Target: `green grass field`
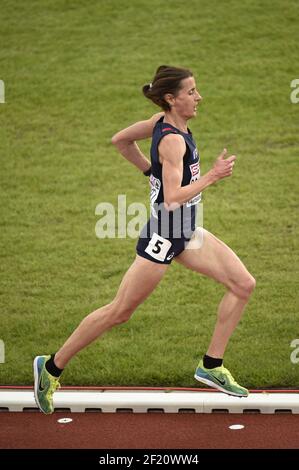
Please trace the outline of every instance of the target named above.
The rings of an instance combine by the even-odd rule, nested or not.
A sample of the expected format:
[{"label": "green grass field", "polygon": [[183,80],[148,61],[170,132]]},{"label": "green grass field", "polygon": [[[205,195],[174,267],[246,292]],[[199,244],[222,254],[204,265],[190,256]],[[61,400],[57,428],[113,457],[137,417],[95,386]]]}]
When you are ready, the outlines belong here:
[{"label": "green grass field", "polygon": [[[126,194],[128,206],[131,202],[149,203],[148,181],[114,149],[110,142],[115,132],[138,120],[145,119],[159,110],[141,95],[141,86],[152,79],[155,70],[161,63],[189,67],[194,72],[199,90],[204,98],[196,119],[189,122],[200,152],[202,174],[209,170],[213,161],[225,146],[238,157],[233,176],[208,189],[204,195],[204,226],[234,249],[257,280],[257,288],[227,349],[225,363],[242,384],[249,387],[299,387],[299,364],[290,363],[291,341],[298,337],[298,199],[299,105],[290,102],[290,82],[298,76],[298,1],[207,0],[171,1],[154,0],[26,1],[2,0],[0,14],[1,26],[0,77],[5,83],[5,104],[0,104],[1,212],[1,284],[0,337],[5,343],[5,363],[0,364],[0,384],[32,384],[32,360],[35,355],[56,351],[85,315],[111,301],[125,272],[134,259],[136,239],[98,239],[95,234],[97,204],[104,201],[116,204],[118,194]],[[223,286],[173,264],[154,293],[137,310],[129,322],[113,329],[74,358],[63,375],[63,384],[196,386],[193,374],[199,358],[206,351],[215,321],[217,306],[224,292]],[[148,154],[150,141],[141,143],[142,150]]]}]

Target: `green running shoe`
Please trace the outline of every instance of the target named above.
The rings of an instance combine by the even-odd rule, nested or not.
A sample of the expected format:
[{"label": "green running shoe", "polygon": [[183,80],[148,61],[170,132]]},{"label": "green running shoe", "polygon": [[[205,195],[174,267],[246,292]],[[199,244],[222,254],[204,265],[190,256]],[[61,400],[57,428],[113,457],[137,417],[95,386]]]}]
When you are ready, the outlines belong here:
[{"label": "green running shoe", "polygon": [[39,356],[35,357],[33,365],[34,371],[34,394],[36,403],[42,412],[46,414],[50,414],[54,412],[53,403],[53,394],[60,386],[58,378],[55,377],[48,373],[45,367],[45,363],[50,359],[50,355],[48,356]]},{"label": "green running shoe", "polygon": [[247,389],[239,385],[235,380],[229,371],[223,365],[212,369],[208,369],[203,366],[203,359],[199,363],[194,376],[197,380],[217,389],[227,394],[240,397],[247,397],[249,393]]}]

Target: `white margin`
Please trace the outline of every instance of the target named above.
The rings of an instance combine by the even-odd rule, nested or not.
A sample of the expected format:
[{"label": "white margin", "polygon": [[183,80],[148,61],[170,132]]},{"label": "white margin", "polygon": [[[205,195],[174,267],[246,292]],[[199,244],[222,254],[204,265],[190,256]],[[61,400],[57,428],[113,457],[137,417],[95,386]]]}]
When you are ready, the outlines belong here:
[{"label": "white margin", "polygon": [[[107,413],[129,410],[134,413],[146,413],[152,411],[159,411],[167,413],[191,412],[198,413],[206,413],[221,412],[236,413],[257,412],[265,414],[271,414],[279,412],[288,412],[299,415],[299,393],[273,393],[269,392],[255,393],[250,393],[248,397],[244,398],[229,396],[223,393],[214,392],[156,391],[107,391],[103,390],[95,391],[75,391],[63,390],[54,393],[54,408],[73,412],[100,411]],[[37,409],[34,397],[33,391],[8,390],[0,390],[0,411],[21,412],[25,410]]]}]

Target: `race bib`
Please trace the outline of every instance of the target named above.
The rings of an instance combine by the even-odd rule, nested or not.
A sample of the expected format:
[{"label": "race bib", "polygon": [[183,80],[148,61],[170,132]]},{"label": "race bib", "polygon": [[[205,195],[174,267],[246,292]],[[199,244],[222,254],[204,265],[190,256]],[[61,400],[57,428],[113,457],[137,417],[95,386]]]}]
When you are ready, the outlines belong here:
[{"label": "race bib", "polygon": [[164,261],[167,254],[172,244],[170,241],[164,238],[156,233],[153,233],[152,237],[149,243],[145,249],[145,252],[149,254],[152,257],[158,260],[159,261]]},{"label": "race bib", "polygon": [[158,218],[157,211],[156,213],[155,207],[155,203],[158,197],[161,186],[161,182],[158,178],[154,177],[151,173],[150,180],[151,189],[150,191],[150,195],[151,215],[152,213],[153,217]]}]

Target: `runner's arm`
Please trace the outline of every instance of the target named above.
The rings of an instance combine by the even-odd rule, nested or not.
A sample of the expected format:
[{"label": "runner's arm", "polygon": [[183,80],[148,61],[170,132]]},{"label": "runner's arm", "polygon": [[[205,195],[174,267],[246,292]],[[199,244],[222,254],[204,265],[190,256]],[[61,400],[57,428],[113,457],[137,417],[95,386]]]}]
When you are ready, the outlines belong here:
[{"label": "runner's arm", "polygon": [[147,120],[137,122],[134,124],[116,133],[112,138],[112,142],[123,156],[134,165],[142,172],[147,171],[151,167],[151,163],[141,151],[136,142],[138,140],[146,139],[152,137],[153,130],[156,123],[165,113],[161,112],[155,114]]},{"label": "runner's arm", "polygon": [[162,174],[164,194],[164,202],[168,210],[173,210],[182,205],[197,195],[209,186],[213,184],[217,181],[227,176],[231,176],[235,158],[234,154],[225,160],[226,149],[221,153],[214,164],[212,169],[210,170],[198,180],[193,183],[182,187],[181,184],[183,176],[183,160],[186,150],[186,144],[184,138],[177,134],[167,134],[161,141],[159,147],[159,154],[162,164]]}]

